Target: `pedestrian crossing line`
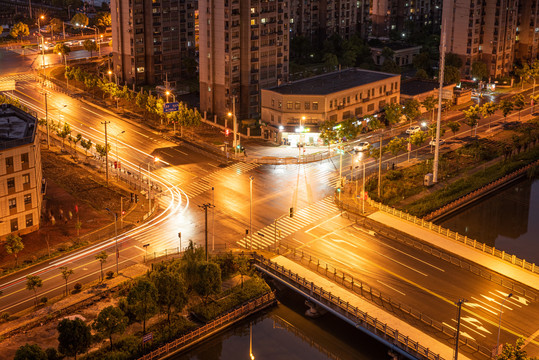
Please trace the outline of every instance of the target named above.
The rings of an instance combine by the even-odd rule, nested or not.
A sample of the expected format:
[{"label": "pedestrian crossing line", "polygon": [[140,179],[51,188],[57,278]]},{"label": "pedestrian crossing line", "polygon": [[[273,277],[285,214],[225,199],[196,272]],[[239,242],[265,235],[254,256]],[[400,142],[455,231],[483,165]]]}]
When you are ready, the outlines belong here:
[{"label": "pedestrian crossing line", "polygon": [[18,74],[12,75],[0,76],[0,82],[5,81],[15,80],[16,81],[34,81],[35,79],[34,75],[32,74],[27,73],[23,74]]},{"label": "pedestrian crossing line", "polygon": [[[293,218],[288,217],[278,220],[277,229],[281,234],[281,238],[286,237],[322,218],[332,213],[339,211],[338,207],[333,203],[331,195],[296,212]],[[273,223],[252,233],[252,245],[253,249],[262,249],[274,245],[275,237],[275,224]],[[245,248],[249,248],[251,245],[251,238],[249,235],[238,241],[238,245]]]}]

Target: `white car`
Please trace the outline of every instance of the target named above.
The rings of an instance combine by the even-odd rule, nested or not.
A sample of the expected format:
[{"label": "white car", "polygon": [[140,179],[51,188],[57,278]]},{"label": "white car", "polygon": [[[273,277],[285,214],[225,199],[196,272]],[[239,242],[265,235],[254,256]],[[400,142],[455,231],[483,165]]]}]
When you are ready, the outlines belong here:
[{"label": "white car", "polygon": [[416,126],[412,126],[406,130],[406,134],[413,134],[417,133],[421,131],[421,127],[417,125]]},{"label": "white car", "polygon": [[357,152],[359,152],[364,151],[369,149],[370,145],[368,142],[364,141],[365,142],[361,142],[356,145],[355,145],[353,149]]},{"label": "white car", "polygon": [[[436,144],[436,140],[434,139],[432,139],[429,143],[430,146],[435,146]],[[439,139],[439,144],[440,146],[444,144],[445,142],[445,140],[443,139]]]}]

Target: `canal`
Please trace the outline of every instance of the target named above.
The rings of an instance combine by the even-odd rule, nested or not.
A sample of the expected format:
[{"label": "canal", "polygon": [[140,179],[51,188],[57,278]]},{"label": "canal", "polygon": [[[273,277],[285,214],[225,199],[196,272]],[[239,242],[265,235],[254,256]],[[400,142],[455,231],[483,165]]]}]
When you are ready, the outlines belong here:
[{"label": "canal", "polygon": [[[290,291],[284,290],[278,293],[279,305],[245,320],[185,353],[178,355],[172,359],[204,360],[209,359],[236,360],[250,358],[250,345],[254,359],[307,359],[312,360],[337,359],[381,360],[390,359],[387,348],[329,313],[315,320],[304,316],[306,308],[302,297]],[[539,179],[531,180],[527,179],[514,184],[470,206],[439,223],[443,226],[532,262],[539,263]]]},{"label": "canal", "polygon": [[539,212],[539,178],[527,179],[514,184],[480,201],[452,216],[437,223],[442,226],[467,236],[478,241],[505,251],[527,261],[539,264]]}]

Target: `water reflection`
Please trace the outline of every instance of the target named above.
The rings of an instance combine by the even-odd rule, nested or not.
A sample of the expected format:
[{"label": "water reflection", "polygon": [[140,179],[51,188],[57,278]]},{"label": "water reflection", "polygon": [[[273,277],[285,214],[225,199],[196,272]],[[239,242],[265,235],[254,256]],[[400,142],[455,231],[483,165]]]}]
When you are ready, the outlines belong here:
[{"label": "water reflection", "polygon": [[327,314],[322,317],[315,319],[307,318],[303,315],[306,309],[304,299],[295,294],[285,290],[279,296],[281,302],[278,306],[256,316],[251,317],[197,346],[189,352],[172,358],[193,360],[220,359],[226,360],[251,359],[251,353],[255,360],[272,359],[283,359],[298,360],[302,359],[317,360],[335,359],[378,360],[389,359],[386,348],[343,321]]},{"label": "water reflection", "polygon": [[495,194],[449,218],[442,221],[440,225],[497,248],[532,262],[539,263],[539,239],[537,235],[539,231],[539,179],[525,180],[515,184]]}]

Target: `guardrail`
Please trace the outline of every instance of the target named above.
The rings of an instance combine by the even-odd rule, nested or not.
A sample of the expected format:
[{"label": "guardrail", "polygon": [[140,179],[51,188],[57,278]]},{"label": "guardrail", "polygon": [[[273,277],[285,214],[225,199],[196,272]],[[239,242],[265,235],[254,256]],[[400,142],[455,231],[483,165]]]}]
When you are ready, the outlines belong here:
[{"label": "guardrail", "polygon": [[368,204],[379,209],[380,210],[430,230],[443,235],[495,257],[506,261],[521,268],[536,274],[539,274],[539,267],[535,265],[535,263],[528,262],[524,259],[517,258],[515,255],[508,254],[504,251],[469,238],[466,236],[442,227],[424,219],[414,216],[402,211],[380,203],[379,203],[369,198],[367,200]]},{"label": "guardrail", "polygon": [[436,360],[444,360],[441,356],[433,352],[419,343],[402,334],[397,330],[371,316],[357,307],[351,305],[338,297],[293,272],[276,263],[257,254],[252,254],[259,267],[268,271],[293,283],[301,289],[304,289],[313,298],[354,322],[366,328],[375,334],[394,344],[405,351],[412,354],[416,354],[422,358]]},{"label": "guardrail", "polygon": [[211,322],[173,341],[168,343],[161,347],[139,358],[139,360],[149,360],[158,359],[162,357],[167,356],[171,353],[178,351],[199,341],[219,328],[238,320],[252,313],[262,307],[264,307],[275,301],[275,292],[270,292],[243,305],[223,315]]},{"label": "guardrail", "polygon": [[[446,326],[442,323],[419,311],[410,307],[395,301],[389,296],[383,293],[379,290],[345,272],[338,269],[332,265],[311,255],[287,246],[283,246],[288,250],[287,257],[292,256],[292,260],[298,262],[302,265],[307,265],[309,269],[315,270],[317,273],[342,286],[382,307],[387,304],[392,311],[398,310],[414,318],[452,338],[456,338],[456,332],[453,328]],[[460,338],[460,343],[468,347],[472,350],[488,357],[491,353],[490,349],[466,338]],[[380,304],[375,301],[379,300]]]},{"label": "guardrail", "polygon": [[503,185],[515,179],[524,174],[531,168],[535,166],[539,165],[539,160],[536,161],[525,166],[476,190],[469,193],[434,211],[430,213],[423,218],[426,220],[431,220],[435,218],[440,215],[444,214],[469,202],[477,197],[489,192],[495,189],[501,185]]}]

